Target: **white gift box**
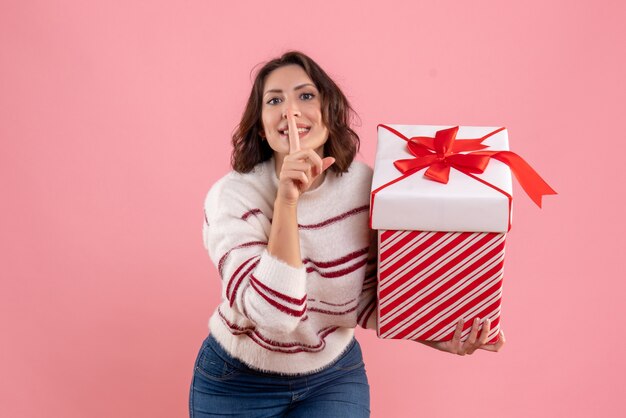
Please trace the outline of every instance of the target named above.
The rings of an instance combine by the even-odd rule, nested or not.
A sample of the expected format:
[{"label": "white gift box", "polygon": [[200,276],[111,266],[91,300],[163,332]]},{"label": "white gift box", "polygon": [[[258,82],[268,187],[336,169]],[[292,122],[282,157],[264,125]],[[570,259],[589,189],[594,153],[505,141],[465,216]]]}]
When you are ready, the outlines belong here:
[{"label": "white gift box", "polygon": [[[380,338],[444,341],[452,339],[458,317],[466,320],[460,341],[468,339],[474,317],[490,318],[491,325],[488,342],[497,342],[499,330],[505,239],[510,223],[510,197],[512,193],[512,179],[510,167],[492,157],[483,172],[466,174],[451,166],[447,184],[423,176],[428,167],[404,175],[393,163],[397,161],[417,158],[409,151],[407,139],[418,137],[435,138],[437,132],[452,127],[428,125],[385,125],[378,128],[378,142],[373,181],[370,219],[372,228],[378,230],[378,334]],[[455,140],[486,138],[480,144],[489,146],[476,151],[505,151],[509,149],[506,129],[495,127],[478,127],[460,126]],[[399,132],[404,138],[384,127],[385,126]]]}]

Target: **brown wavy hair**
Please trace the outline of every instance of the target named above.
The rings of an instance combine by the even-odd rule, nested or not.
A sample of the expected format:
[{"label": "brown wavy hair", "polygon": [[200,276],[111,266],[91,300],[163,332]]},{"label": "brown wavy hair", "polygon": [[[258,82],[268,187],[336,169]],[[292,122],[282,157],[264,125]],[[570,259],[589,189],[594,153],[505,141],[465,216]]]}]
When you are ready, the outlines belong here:
[{"label": "brown wavy hair", "polygon": [[324,146],[324,157],[331,156],[335,158],[335,162],[329,169],[339,174],[347,171],[360,147],[360,139],[354,130],[350,126],[353,117],[358,117],[345,96],[336,84],[316,62],[306,55],[298,51],[288,51],[281,56],[269,61],[256,73],[251,92],[241,119],[232,136],[233,151],[231,157],[231,164],[234,170],[240,173],[250,172],[256,164],[268,160],[274,154],[267,141],[263,140],[259,133],[263,131],[262,120],[263,91],[266,78],[270,73],[278,68],[292,64],[299,65],[313,82],[320,93],[322,120],[329,131],[329,136]]}]

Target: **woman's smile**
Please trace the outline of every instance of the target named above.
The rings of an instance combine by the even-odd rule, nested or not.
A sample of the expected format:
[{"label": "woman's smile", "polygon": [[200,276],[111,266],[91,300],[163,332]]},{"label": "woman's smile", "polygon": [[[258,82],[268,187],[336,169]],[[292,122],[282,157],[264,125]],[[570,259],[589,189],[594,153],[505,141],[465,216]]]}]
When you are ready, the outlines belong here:
[{"label": "woman's smile", "polygon": [[[301,127],[299,123],[298,126],[298,137],[301,139],[307,135],[311,129],[310,127]],[[289,131],[287,127],[286,129],[280,130],[279,129],[280,138],[283,140],[288,140],[289,136]]]}]

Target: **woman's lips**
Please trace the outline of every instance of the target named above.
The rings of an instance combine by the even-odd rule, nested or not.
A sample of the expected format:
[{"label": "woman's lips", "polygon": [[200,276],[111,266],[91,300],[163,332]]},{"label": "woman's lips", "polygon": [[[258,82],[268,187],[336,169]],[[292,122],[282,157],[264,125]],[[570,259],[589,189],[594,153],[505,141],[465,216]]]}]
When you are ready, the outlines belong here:
[{"label": "woman's lips", "polygon": [[[302,133],[298,132],[298,136],[300,139],[306,136],[310,131],[310,129]],[[289,134],[285,135],[279,132],[281,139],[288,139],[288,135]]]}]

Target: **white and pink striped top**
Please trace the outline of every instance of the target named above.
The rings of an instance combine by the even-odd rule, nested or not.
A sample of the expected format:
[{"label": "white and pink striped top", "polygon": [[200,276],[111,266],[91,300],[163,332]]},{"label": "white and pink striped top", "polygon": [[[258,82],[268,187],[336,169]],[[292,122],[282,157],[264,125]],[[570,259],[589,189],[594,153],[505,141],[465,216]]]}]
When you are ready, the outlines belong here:
[{"label": "white and pink striped top", "polygon": [[205,199],[203,235],[205,246],[222,280],[222,300],[209,321],[210,331],[229,353],[255,369],[282,374],[297,374],[313,372],[322,368],[341,355],[353,336],[356,324],[365,328],[376,329],[376,236],[368,227],[369,203],[372,169],[363,163],[354,161],[348,172],[338,176],[329,170],[323,183],[318,188],[303,193],[298,204],[298,218],[303,268],[295,268],[270,255],[266,250],[278,183],[273,158],[257,165],[252,172],[244,174],[230,172],[214,184]]}]

